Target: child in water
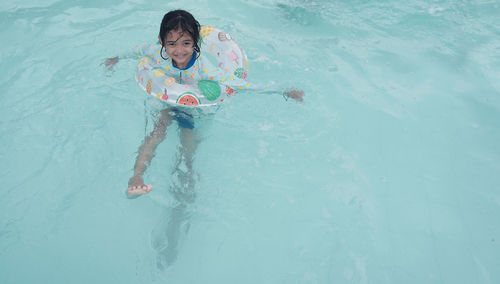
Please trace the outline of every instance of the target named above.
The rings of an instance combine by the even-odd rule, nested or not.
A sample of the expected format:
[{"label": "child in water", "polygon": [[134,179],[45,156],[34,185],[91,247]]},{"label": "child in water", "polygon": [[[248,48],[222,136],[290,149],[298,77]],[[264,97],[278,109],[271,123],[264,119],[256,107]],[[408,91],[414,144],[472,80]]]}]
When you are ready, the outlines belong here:
[{"label": "child in water", "polygon": [[[150,57],[161,67],[165,70],[176,71],[174,76],[177,82],[190,83],[200,80],[214,80],[233,89],[247,89],[258,91],[263,91],[243,79],[236,78],[214,66],[205,58],[198,44],[200,37],[200,24],[189,12],[182,10],[173,10],[164,15],[158,36],[159,44],[146,45],[137,48],[122,58],[128,58],[132,57],[139,58],[146,56]],[[179,123],[181,147],[177,162],[178,174],[183,183],[181,186],[186,188],[180,190],[184,199],[192,199],[194,183],[192,168],[194,153],[197,147],[198,139],[194,130],[194,121],[191,115],[179,109],[171,107],[160,111],[160,116],[150,135],[145,138],[139,149],[137,158],[134,167],[134,174],[129,180],[126,193],[129,198],[136,198],[151,191],[153,187],[145,184],[142,176],[153,158],[156,147],[165,138],[167,126],[174,120]],[[304,92],[300,90],[289,90],[282,93],[285,98],[291,98],[299,102],[303,99]],[[113,57],[105,60],[105,65],[109,70],[118,62],[120,57]],[[179,167],[180,163],[184,163],[187,173]]]}]

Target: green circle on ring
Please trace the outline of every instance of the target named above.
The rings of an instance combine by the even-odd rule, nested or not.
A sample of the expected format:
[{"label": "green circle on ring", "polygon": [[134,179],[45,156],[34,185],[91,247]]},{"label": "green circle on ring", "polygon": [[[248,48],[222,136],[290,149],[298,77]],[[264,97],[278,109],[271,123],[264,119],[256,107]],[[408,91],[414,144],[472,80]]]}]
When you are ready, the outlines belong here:
[{"label": "green circle on ring", "polygon": [[217,82],[209,80],[200,80],[198,83],[198,87],[201,93],[207,100],[212,101],[216,100],[220,95],[221,94],[221,90],[220,86]]}]

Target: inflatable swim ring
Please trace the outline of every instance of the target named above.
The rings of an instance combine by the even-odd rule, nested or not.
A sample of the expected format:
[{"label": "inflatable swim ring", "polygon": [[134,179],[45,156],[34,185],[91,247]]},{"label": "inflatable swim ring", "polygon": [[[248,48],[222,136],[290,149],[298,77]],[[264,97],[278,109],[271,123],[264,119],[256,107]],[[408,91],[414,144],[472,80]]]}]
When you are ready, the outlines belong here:
[{"label": "inflatable swim ring", "polygon": [[[224,98],[232,94],[234,90],[215,81],[207,80],[201,80],[190,85],[178,83],[174,77],[170,77],[164,70],[148,57],[143,57],[139,62],[137,67],[136,80],[141,88],[145,90],[147,93],[171,106],[194,107],[210,107],[216,106],[222,102]],[[220,30],[210,26],[202,26],[200,31],[201,41],[200,47],[202,55],[213,65],[240,78],[246,78],[247,70],[247,58],[245,53],[241,47],[232,39],[230,35]],[[244,60],[235,60],[235,58],[240,58]]]}]

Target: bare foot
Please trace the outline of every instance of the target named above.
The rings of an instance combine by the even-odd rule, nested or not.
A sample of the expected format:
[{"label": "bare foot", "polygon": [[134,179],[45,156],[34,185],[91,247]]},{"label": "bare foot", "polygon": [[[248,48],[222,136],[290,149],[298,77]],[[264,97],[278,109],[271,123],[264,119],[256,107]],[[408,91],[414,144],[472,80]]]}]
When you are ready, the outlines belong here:
[{"label": "bare foot", "polygon": [[142,177],[140,176],[134,176],[129,179],[129,184],[128,188],[126,192],[128,198],[130,199],[134,199],[142,195],[149,193],[152,189],[152,185],[145,185]]}]

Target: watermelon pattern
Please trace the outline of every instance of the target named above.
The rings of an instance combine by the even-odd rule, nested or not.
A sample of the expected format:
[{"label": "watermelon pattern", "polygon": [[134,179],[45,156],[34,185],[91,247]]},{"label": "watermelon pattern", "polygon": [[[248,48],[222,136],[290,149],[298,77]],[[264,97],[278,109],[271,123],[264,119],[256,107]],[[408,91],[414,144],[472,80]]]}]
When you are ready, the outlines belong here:
[{"label": "watermelon pattern", "polygon": [[183,93],[177,100],[177,104],[192,106],[197,106],[201,103],[200,102],[198,98],[194,93],[186,92],[187,93]]}]

